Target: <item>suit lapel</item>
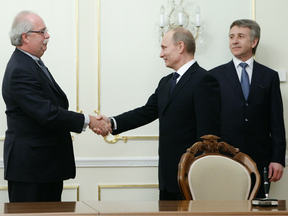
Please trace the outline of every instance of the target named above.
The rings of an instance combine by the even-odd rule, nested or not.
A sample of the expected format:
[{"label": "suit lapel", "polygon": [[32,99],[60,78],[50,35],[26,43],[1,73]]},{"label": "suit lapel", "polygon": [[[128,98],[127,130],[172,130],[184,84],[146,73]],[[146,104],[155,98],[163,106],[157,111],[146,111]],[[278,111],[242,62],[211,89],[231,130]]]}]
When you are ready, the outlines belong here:
[{"label": "suit lapel", "polygon": [[264,74],[263,73],[262,71],[261,73],[261,65],[255,61],[254,60],[253,69],[252,78],[250,87],[250,91],[248,99],[249,100],[251,94],[251,98],[252,97],[254,92],[256,91],[258,86],[260,86],[260,83],[262,79]]},{"label": "suit lapel", "polygon": [[167,107],[176,95],[181,92],[181,90],[186,84],[193,76],[193,75],[197,70],[199,67],[198,63],[196,61],[183,75],[176,85],[174,89],[170,95],[170,88],[172,79],[172,75],[166,87],[167,91],[168,99],[166,105],[163,110],[163,113]]},{"label": "suit lapel", "polygon": [[[48,68],[47,69],[50,74],[50,76],[52,80],[53,84],[50,86],[54,87],[55,90],[61,95],[66,97],[65,93],[64,93],[60,87],[54,79],[54,78],[50,72]],[[50,82],[49,78],[48,79]]]},{"label": "suit lapel", "polygon": [[224,66],[224,70],[223,73],[226,78],[228,83],[230,84],[232,89],[234,89],[234,90],[238,96],[244,100],[245,100],[242,89],[241,84],[238,77],[237,72],[234,65],[233,61],[231,61]]},{"label": "suit lapel", "polygon": [[164,85],[167,85],[165,87],[164,94],[167,99],[168,100],[170,96],[170,92],[171,84],[173,76],[173,74],[172,72],[169,78],[168,77],[168,82]]},{"label": "suit lapel", "polygon": [[[51,87],[53,87],[53,83],[51,81],[47,76],[43,70],[38,66],[39,67],[38,71],[41,75]],[[49,71],[50,74],[51,80],[52,78],[51,73]],[[46,70],[50,71],[48,69]]]},{"label": "suit lapel", "polygon": [[196,72],[199,67],[198,63],[196,61],[183,75],[175,87],[173,91],[170,96],[170,98],[172,98],[179,93],[179,92],[192,77],[195,72]]},{"label": "suit lapel", "polygon": [[38,70],[38,71],[41,75],[42,76],[44,77],[45,81],[49,84],[51,88],[55,90],[61,97],[65,97],[66,99],[66,95],[65,94],[58,85],[54,79],[48,68],[47,69],[50,74],[50,76],[52,80],[52,83],[51,81],[38,65],[37,64]]}]

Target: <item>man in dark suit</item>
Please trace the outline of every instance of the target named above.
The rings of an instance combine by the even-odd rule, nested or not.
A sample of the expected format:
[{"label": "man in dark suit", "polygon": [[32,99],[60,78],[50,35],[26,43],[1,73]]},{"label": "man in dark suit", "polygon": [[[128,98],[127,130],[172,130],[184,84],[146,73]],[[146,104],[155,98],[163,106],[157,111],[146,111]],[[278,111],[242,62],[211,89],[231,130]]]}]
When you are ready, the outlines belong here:
[{"label": "man in dark suit", "polygon": [[[283,116],[283,107],[280,89],[279,77],[277,72],[265,66],[260,64],[253,59],[260,37],[260,27],[255,21],[243,19],[234,21],[231,25],[229,36],[230,39],[229,44],[231,52],[234,56],[232,61],[211,70],[219,82],[221,89],[222,106],[221,123],[221,140],[226,142],[240,149],[240,151],[249,155],[257,164],[258,169],[261,175],[262,182],[257,197],[264,197],[263,182],[263,171],[264,167],[269,167],[268,177],[273,181],[278,181],[282,176],[285,165],[285,153],[286,149],[285,132]],[[241,84],[245,83],[243,75],[247,72],[248,76],[248,90],[244,86],[242,91]],[[247,92],[247,98],[244,97]],[[244,70],[242,67],[244,62]]]},{"label": "man in dark suit", "polygon": [[[10,36],[11,42],[16,48],[7,65],[3,80],[2,89],[2,95],[6,105],[7,124],[8,126],[6,133],[4,145],[4,177],[8,182],[9,202],[61,201],[61,195],[63,187],[63,180],[75,177],[75,165],[73,149],[70,131],[80,133],[85,129],[88,124],[90,128],[98,127],[100,123],[95,117],[82,114],[76,112],[68,111],[68,101],[66,95],[57,84],[48,70],[39,60],[46,50],[48,41],[50,37],[43,20],[37,14],[27,11],[22,11],[16,17],[12,26]],[[105,127],[104,123],[101,127]]]},{"label": "man in dark suit", "polygon": [[[219,85],[216,79],[209,73],[198,65],[194,59],[195,47],[195,43],[192,33],[182,27],[178,27],[167,32],[162,39],[160,57],[164,59],[166,66],[176,71],[161,79],[157,88],[154,93],[150,96],[146,104],[143,106],[114,117],[110,119],[113,130],[113,135],[142,126],[151,122],[159,118],[159,178],[160,200],[181,200],[182,198],[177,182],[178,164],[182,155],[191,145],[200,140],[200,137],[206,134],[212,134],[219,135],[220,131],[220,106],[221,102]],[[175,80],[177,83],[175,87],[171,92],[172,81],[177,73],[179,77]],[[108,122],[108,118],[104,116],[99,116],[99,118],[103,118]]]}]

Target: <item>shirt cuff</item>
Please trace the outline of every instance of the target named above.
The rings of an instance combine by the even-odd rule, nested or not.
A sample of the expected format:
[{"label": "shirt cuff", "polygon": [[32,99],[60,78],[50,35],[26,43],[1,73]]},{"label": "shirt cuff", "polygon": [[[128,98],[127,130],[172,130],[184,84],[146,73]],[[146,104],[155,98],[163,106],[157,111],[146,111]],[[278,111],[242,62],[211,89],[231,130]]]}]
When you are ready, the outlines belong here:
[{"label": "shirt cuff", "polygon": [[111,129],[113,130],[117,130],[117,124],[116,120],[112,117],[109,118],[112,119],[114,123],[114,128]]},{"label": "shirt cuff", "polygon": [[83,114],[84,116],[84,123],[82,131],[85,131],[90,122],[90,119],[88,114]]}]

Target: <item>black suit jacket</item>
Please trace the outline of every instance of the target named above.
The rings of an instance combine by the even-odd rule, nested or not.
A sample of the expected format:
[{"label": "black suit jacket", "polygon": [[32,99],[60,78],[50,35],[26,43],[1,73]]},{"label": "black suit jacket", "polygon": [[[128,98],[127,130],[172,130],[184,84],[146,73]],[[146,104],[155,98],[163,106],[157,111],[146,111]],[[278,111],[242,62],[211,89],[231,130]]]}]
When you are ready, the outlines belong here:
[{"label": "black suit jacket", "polygon": [[221,139],[229,144],[239,148],[241,152],[248,154],[257,164],[260,174],[263,174],[263,166],[268,166],[270,162],[276,162],[285,166],[285,151],[286,147],[284,121],[283,118],[283,107],[280,89],[280,85],[278,73],[265,66],[254,61],[252,77],[249,96],[246,103],[242,91],[241,86],[233,61],[217,67],[211,70],[212,74],[216,77],[220,85],[222,101],[221,128]]},{"label": "black suit jacket", "polygon": [[202,68],[196,62],[186,71],[177,84],[170,96],[169,92],[173,73],[161,79],[155,92],[150,97],[145,105],[130,111],[114,117],[117,123],[117,130],[113,130],[113,134],[118,134],[124,131],[136,128],[149,123],[159,118],[159,184],[160,190],[166,189],[170,192],[180,192],[177,183],[177,178],[178,164],[183,153],[203,135],[208,134],[212,134],[219,135],[220,131],[220,108],[221,104],[219,84],[213,76]]},{"label": "black suit jacket", "polygon": [[6,180],[20,182],[31,182],[36,183],[60,181],[75,177],[75,162],[70,131],[81,133],[83,127],[84,119],[83,114],[76,113],[68,110],[68,101],[65,94],[57,84],[53,78],[53,84],[48,78],[34,60],[29,56],[16,48],[7,65],[3,80],[2,89],[2,93],[6,106],[7,124],[8,128],[6,132],[4,147],[4,171]]}]

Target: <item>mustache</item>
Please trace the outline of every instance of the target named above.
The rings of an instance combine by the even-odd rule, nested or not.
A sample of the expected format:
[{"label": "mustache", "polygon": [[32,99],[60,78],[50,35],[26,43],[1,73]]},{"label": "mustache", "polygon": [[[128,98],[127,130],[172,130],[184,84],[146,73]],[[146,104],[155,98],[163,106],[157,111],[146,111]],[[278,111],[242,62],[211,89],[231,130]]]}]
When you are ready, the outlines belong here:
[{"label": "mustache", "polygon": [[49,42],[49,39],[45,39],[43,42],[44,46],[45,45]]}]

